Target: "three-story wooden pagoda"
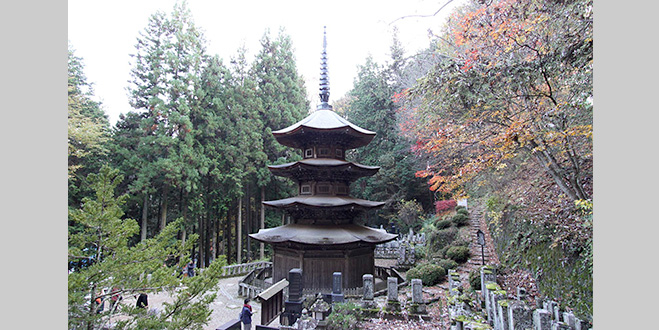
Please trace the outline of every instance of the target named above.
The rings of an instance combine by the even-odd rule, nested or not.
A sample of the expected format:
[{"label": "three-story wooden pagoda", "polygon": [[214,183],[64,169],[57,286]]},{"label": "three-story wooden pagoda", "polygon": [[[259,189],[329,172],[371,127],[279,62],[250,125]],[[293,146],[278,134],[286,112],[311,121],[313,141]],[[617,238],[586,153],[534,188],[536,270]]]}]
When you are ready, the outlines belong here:
[{"label": "three-story wooden pagoda", "polygon": [[356,126],[334,112],[329,104],[329,81],[327,69],[326,36],[324,36],[321,58],[320,104],[315,112],[297,123],[272,133],[280,144],[302,150],[303,160],[287,164],[268,166],[272,174],[293,179],[298,184],[298,196],[272,201],[263,201],[264,205],[286,211],[290,215],[291,223],[274,228],[263,229],[249,236],[259,241],[272,245],[274,253],[273,262],[273,283],[285,278],[291,268],[302,268],[304,287],[325,290],[332,289],[332,272],[342,272],[344,288],[362,287],[362,274],[374,274],[374,250],[376,245],[393,240],[396,236],[385,231],[355,224],[354,220],[363,212],[383,206],[384,202],[376,202],[350,197],[350,184],[361,177],[374,175],[380,167],[361,165],[345,160],[346,151],[367,145],[377,133]]}]

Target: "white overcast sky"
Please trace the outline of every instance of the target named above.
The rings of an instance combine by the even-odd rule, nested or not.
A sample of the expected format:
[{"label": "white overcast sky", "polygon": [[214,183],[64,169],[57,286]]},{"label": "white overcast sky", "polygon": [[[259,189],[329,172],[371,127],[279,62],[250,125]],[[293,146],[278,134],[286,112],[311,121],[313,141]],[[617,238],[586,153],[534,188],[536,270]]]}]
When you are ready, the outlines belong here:
[{"label": "white overcast sky", "polygon": [[[344,95],[352,86],[359,65],[363,64],[370,53],[378,63],[382,64],[388,59],[394,25],[399,29],[399,37],[407,55],[429,46],[428,28],[438,33],[453,8],[467,0],[454,0],[434,17],[399,18],[410,15],[432,15],[450,0],[365,1],[361,0],[303,1],[269,1],[253,0],[231,1],[187,0],[195,23],[202,30],[207,41],[207,53],[217,54],[227,63],[243,43],[247,48],[250,62],[260,48],[259,41],[268,27],[274,37],[282,26],[292,40],[299,73],[305,78],[308,95],[313,110],[318,100],[318,84],[323,31],[323,26],[327,26],[328,60],[330,83],[330,103]],[[120,113],[131,111],[126,92],[131,67],[129,54],[134,53],[136,40],[140,31],[144,30],[151,15],[159,10],[169,15],[173,9],[176,0],[118,0],[110,1],[68,0],[68,38],[78,57],[82,57],[87,78],[94,84],[94,94],[103,104],[103,108],[109,117],[111,124],[115,124]]]}]

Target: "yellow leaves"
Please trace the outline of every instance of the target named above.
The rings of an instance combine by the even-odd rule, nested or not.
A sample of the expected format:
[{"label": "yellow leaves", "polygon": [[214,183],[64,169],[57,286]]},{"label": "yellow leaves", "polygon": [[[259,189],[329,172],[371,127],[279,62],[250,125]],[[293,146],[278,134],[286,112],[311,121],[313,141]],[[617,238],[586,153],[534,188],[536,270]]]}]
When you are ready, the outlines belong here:
[{"label": "yellow leaves", "polygon": [[580,210],[585,214],[589,215],[593,214],[593,204],[592,200],[588,199],[589,200],[580,199],[574,201],[576,207]]},{"label": "yellow leaves", "polygon": [[572,127],[571,127],[564,132],[568,136],[581,136],[589,138],[592,138],[592,125],[580,125]]}]

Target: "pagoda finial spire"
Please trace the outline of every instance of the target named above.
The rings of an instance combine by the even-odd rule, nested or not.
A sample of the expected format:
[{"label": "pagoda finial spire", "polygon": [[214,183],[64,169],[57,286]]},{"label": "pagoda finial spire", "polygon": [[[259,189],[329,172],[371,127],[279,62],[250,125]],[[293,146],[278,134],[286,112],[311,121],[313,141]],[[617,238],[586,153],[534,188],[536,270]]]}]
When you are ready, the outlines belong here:
[{"label": "pagoda finial spire", "polygon": [[319,94],[321,103],[317,107],[318,110],[331,110],[332,106],[328,104],[329,96],[330,93],[329,80],[327,61],[327,51],[326,30],[326,26],[324,26],[323,45],[323,49],[321,53],[321,60],[320,83]]}]

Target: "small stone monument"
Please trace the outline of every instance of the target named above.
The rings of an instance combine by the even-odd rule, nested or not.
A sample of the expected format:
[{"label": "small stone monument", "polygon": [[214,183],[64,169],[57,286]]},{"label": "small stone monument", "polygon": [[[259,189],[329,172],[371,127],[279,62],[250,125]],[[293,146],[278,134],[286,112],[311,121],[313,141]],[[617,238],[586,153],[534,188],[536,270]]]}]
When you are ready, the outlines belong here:
[{"label": "small stone monument", "polygon": [[400,311],[400,303],[398,300],[398,278],[394,277],[388,277],[387,282],[387,310],[396,311]]},{"label": "small stone monument", "polygon": [[362,308],[368,309],[377,307],[374,301],[374,278],[372,274],[365,274],[362,276],[363,280],[363,293],[362,304],[361,302]]},{"label": "small stone monument", "polygon": [[545,309],[536,309],[533,313],[533,318],[534,330],[551,330],[551,313]]},{"label": "small stone monument", "polygon": [[319,294],[315,302],[310,308],[313,317],[317,322],[318,327],[323,327],[327,325],[327,317],[331,311],[331,306],[323,299],[322,294]]},{"label": "small stone monument", "polygon": [[334,272],[333,275],[333,280],[332,299],[332,303],[339,302],[341,303],[344,302],[344,295],[342,291],[343,287],[342,277],[342,273],[340,272]]},{"label": "small stone monument", "polygon": [[422,288],[422,279],[411,279],[412,291],[412,312],[417,313],[426,314],[426,305],[423,299]]},{"label": "small stone monument", "polygon": [[509,306],[508,311],[508,319],[509,325],[508,329],[529,329],[533,328],[532,317],[532,310],[528,308],[525,303],[513,301]]}]

